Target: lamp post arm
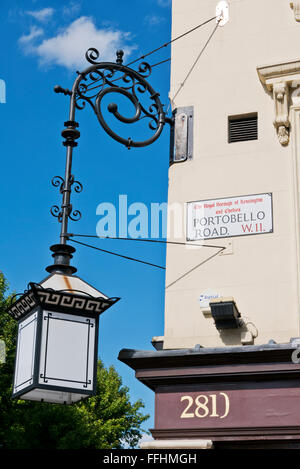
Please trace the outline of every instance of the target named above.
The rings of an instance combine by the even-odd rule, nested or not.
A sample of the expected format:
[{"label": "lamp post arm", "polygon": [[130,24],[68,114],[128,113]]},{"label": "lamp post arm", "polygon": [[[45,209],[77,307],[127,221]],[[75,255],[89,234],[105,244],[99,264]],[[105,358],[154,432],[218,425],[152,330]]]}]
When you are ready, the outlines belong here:
[{"label": "lamp post arm", "polygon": [[[70,254],[76,250],[67,244],[69,219],[77,221],[82,217],[79,210],[73,210],[71,202],[72,185],[76,192],[81,192],[82,186],[79,182],[74,180],[72,173],[73,148],[77,146],[76,140],[80,137],[79,125],[75,120],[76,109],[80,110],[85,108],[87,103],[91,106],[102,128],[114,139],[128,148],[148,146],[159,138],[166,122],[171,123],[170,119],[166,118],[159,96],[146,79],[151,75],[151,66],[145,62],[141,63],[137,71],[123,65],[123,51],[117,51],[117,62],[96,62],[100,54],[96,49],[92,48],[87,51],[85,56],[90,65],[82,72],[78,72],[71,91],[58,86],[54,87],[55,92],[70,96],[69,120],[65,122],[65,127],[61,134],[64,138],[63,144],[66,148],[66,162],[64,180],[59,175],[53,178],[52,183],[55,187],[59,187],[62,195],[62,203],[60,208],[56,205],[51,208],[52,215],[56,217],[61,224],[60,243],[51,247],[56,265],[69,268]],[[106,108],[106,112],[113,115],[116,120],[124,124],[139,124],[144,118],[148,125],[151,135],[142,140],[120,135],[119,131],[113,130],[104,113],[104,98],[113,96],[125,98],[134,110],[134,114],[127,117],[120,111],[116,102],[110,102]]]}]

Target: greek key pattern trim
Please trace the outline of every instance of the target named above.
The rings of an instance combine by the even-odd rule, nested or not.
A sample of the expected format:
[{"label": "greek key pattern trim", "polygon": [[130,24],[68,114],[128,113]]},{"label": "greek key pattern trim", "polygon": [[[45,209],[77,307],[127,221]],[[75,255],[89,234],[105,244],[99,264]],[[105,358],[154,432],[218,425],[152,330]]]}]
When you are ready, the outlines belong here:
[{"label": "greek key pattern trim", "polygon": [[101,297],[97,298],[89,296],[74,294],[73,292],[57,291],[50,289],[44,289],[40,286],[28,291],[12,304],[8,310],[9,314],[15,319],[18,320],[22,318],[32,311],[35,307],[40,306],[47,308],[65,312],[84,314],[102,314],[107,309],[119,300],[119,298],[105,298]]}]

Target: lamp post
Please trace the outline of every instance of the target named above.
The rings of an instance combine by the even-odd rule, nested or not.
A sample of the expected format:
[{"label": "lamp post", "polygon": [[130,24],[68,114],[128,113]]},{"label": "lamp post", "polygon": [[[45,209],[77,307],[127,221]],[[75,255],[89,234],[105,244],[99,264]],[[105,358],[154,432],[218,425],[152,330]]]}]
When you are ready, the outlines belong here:
[{"label": "lamp post", "polygon": [[[75,117],[76,110],[83,109],[87,103],[92,107],[102,128],[113,138],[128,148],[148,146],[158,139],[166,122],[171,123],[171,119],[166,118],[158,94],[145,79],[151,75],[151,66],[144,62],[139,65],[138,71],[123,65],[123,51],[118,50],[116,63],[108,62],[97,62],[100,53],[92,47],[86,53],[86,58],[90,65],[82,72],[78,72],[71,91],[56,85],[55,92],[70,96],[69,117],[62,132],[64,139],[63,144],[66,148],[66,161],[64,178],[56,175],[52,180],[52,184],[59,189],[62,196],[61,206],[52,206],[51,212],[61,224],[60,242],[51,246],[54,263],[46,268],[49,276],[38,284],[30,283],[28,289],[14,300],[9,309],[11,316],[18,321],[18,335],[13,390],[13,397],[30,400],[70,404],[94,394],[96,390],[96,370],[98,350],[98,327],[100,314],[117,302],[120,298],[109,298],[80,278],[74,275],[77,269],[69,264],[75,249],[67,243],[69,237],[68,230],[69,220],[78,221],[81,217],[79,210],[73,210],[71,202],[71,191],[81,192],[83,185],[72,176],[72,164],[73,150],[80,135]],[[134,109],[134,116],[126,117],[119,112],[117,103],[111,102],[106,109],[120,122],[127,124],[139,123],[143,119],[148,119],[151,136],[143,140],[122,137],[111,128],[105,119],[103,111],[103,98],[112,94],[125,97]]]}]

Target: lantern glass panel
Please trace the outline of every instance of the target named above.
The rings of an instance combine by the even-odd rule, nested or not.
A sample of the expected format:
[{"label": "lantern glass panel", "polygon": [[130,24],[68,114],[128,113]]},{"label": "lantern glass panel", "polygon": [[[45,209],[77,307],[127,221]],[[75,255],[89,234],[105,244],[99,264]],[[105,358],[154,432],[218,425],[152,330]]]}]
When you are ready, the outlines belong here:
[{"label": "lantern glass panel", "polygon": [[29,385],[32,384],[34,372],[34,366],[36,342],[37,319],[38,315],[36,311],[35,313],[31,315],[19,323],[18,330],[18,343],[16,359],[14,386],[14,393],[18,392]]},{"label": "lantern glass panel", "polygon": [[89,390],[93,390],[94,358],[95,330],[95,319],[74,315],[47,311],[43,311],[41,351],[39,374],[39,383],[54,386]]}]

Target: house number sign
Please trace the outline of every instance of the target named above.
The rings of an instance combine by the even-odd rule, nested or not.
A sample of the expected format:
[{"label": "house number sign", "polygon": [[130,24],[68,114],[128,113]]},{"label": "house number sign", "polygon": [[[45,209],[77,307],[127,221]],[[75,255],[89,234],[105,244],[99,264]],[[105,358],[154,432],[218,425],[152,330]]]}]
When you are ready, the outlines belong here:
[{"label": "house number sign", "polygon": [[[181,419],[186,419],[197,418],[201,419],[206,418],[218,418],[223,419],[228,416],[230,409],[230,402],[228,394],[222,392],[215,394],[204,395],[206,394],[200,394],[194,398],[189,395],[185,395],[181,397],[180,401],[185,404],[182,412],[180,416]],[[219,410],[219,405],[221,400],[223,400],[222,407],[223,409],[221,413]]]}]

